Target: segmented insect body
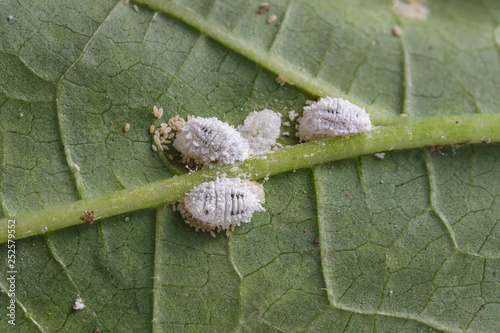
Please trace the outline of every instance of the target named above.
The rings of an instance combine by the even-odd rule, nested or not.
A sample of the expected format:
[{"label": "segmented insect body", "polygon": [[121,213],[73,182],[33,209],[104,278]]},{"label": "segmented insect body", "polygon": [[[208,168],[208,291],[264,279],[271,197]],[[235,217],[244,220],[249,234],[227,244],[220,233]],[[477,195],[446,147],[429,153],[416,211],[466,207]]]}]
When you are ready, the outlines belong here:
[{"label": "segmented insect body", "polygon": [[261,184],[237,178],[220,178],[214,181],[204,183],[195,188],[184,198],[179,203],[177,207],[185,219],[186,223],[196,228],[196,231],[200,230],[210,232],[215,238],[215,231],[219,232],[225,229],[227,235],[233,230],[235,226],[239,226],[243,222],[250,222],[252,216],[255,211],[266,211],[261,205],[264,200],[264,192]]},{"label": "segmented insect body", "polygon": [[334,98],[326,97],[308,106],[304,107],[304,112],[299,126],[298,135],[301,141],[310,141],[326,137],[345,136],[368,131],[372,128],[371,122],[369,116],[364,109],[347,101],[340,98]]},{"label": "segmented insect body", "polygon": [[183,156],[186,161],[192,161],[198,165],[219,165],[233,163],[238,160],[243,161],[249,157],[249,144],[232,126],[215,118],[204,118],[198,117],[189,120],[180,130],[175,139],[174,146]]},{"label": "segmented insect body", "polygon": [[245,120],[243,126],[239,126],[239,130],[243,138],[247,139],[252,153],[256,154],[260,154],[268,152],[276,141],[280,134],[281,120],[279,115],[271,110],[265,109],[259,112],[255,111],[250,113]]}]

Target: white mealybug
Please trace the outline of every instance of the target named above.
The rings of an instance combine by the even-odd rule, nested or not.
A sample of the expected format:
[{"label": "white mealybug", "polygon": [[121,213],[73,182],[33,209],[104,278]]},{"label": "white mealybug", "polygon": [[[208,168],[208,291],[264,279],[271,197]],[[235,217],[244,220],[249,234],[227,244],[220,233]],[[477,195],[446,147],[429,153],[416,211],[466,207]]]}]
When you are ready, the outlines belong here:
[{"label": "white mealybug", "polygon": [[228,236],[235,226],[239,226],[243,222],[250,222],[252,216],[255,211],[266,211],[261,205],[264,201],[265,197],[263,187],[261,184],[238,178],[219,178],[214,181],[204,183],[193,189],[187,196],[180,200],[177,208],[185,219],[186,223],[194,227],[198,230],[209,232],[215,238],[215,231],[226,230]]},{"label": "white mealybug", "polygon": [[249,144],[232,126],[215,118],[205,118],[197,117],[189,120],[180,129],[176,136],[174,143],[174,147],[182,154],[184,160],[188,162],[192,161],[198,165],[206,165],[211,166],[216,165],[231,164],[237,161],[243,161],[249,157]]},{"label": "white mealybug", "polygon": [[73,309],[76,310],[80,310],[85,308],[85,306],[83,302],[81,297],[78,297],[75,301],[74,306],[73,304]]},{"label": "white mealybug", "polygon": [[268,152],[271,148],[272,145],[276,143],[276,139],[279,137],[280,133],[281,122],[280,115],[271,110],[265,109],[259,112],[255,111],[250,113],[245,120],[244,125],[237,127],[243,138],[248,140],[252,154],[260,154]]},{"label": "white mealybug", "polygon": [[308,106],[304,107],[304,112],[300,122],[298,134],[301,141],[310,141],[327,137],[344,136],[365,132],[372,128],[371,122],[369,116],[364,109],[345,100],[338,98],[325,97],[314,103]]}]

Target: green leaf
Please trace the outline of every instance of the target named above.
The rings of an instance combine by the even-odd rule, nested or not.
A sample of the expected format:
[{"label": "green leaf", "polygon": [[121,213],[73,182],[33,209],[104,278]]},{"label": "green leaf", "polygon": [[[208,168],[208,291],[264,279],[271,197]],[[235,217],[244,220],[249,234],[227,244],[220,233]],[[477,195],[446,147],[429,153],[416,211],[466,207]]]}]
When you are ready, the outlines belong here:
[{"label": "green leaf", "polygon": [[[323,332],[352,331],[406,331],[489,332],[498,329],[500,314],[500,228],[500,147],[498,143],[500,139],[500,116],[497,92],[500,85],[500,7],[493,1],[429,1],[423,4],[430,12],[425,20],[413,20],[399,16],[388,1],[275,1],[266,14],[257,14],[259,1],[139,1],[143,6],[114,1],[0,1],[0,145],[3,171],[0,177],[1,237],[6,240],[8,219],[16,219],[15,271],[16,328],[2,315],[0,331],[41,332],[90,332],[98,327],[102,332],[121,331],[188,332],[227,331],[250,332],[300,331]],[[326,95],[346,98],[366,108],[376,128],[371,133],[298,145],[293,126],[281,128],[292,136],[279,138],[281,143],[295,146],[239,165],[239,171],[264,182],[266,193],[266,212],[255,213],[251,223],[238,227],[229,238],[194,232],[178,214],[162,206],[178,199],[190,188],[233,166],[174,177],[175,164],[153,157],[149,125],[160,123],[151,114],[153,104],[165,108],[164,121],[174,115],[215,116],[234,125],[241,124],[249,111],[271,108],[287,117],[290,110],[301,112],[306,100]],[[0,250],[4,264],[0,278],[0,307],[7,313],[10,285],[7,244]],[[430,152],[425,145],[446,145],[469,140],[474,144]],[[93,225],[78,224],[85,210],[95,210],[98,220]],[[274,80],[280,73],[296,85],[279,86]],[[86,308],[73,311],[72,305],[81,296]],[[404,33],[398,37],[391,32],[397,24]],[[384,160],[372,155],[385,150]],[[273,13],[278,20],[266,24]]]}]

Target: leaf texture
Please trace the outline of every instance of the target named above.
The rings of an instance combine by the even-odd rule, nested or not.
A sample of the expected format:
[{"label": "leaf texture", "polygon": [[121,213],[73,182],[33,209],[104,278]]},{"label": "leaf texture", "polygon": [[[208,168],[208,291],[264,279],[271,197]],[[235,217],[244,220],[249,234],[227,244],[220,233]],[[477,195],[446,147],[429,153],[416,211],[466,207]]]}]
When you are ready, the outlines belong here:
[{"label": "leaf texture", "polygon": [[[153,153],[148,128],[157,121],[151,114],[153,104],[165,108],[164,122],[173,115],[216,117],[233,125],[241,124],[250,111],[269,108],[282,113],[286,122],[290,110],[301,112],[306,100],[326,95],[347,98],[367,108],[375,125],[387,124],[401,114],[414,117],[499,113],[497,93],[500,83],[500,6],[494,1],[428,1],[422,4],[430,13],[424,21],[399,16],[389,1],[275,1],[266,14],[257,14],[258,1],[139,1],[142,5],[117,1],[24,1],[0,0],[0,157],[3,169],[0,178],[1,216],[6,217],[129,188],[174,176]],[[500,148],[498,142],[443,149],[432,153],[427,148],[386,152],[383,159],[367,155],[280,174],[265,181],[266,212],[255,213],[252,222],[236,229],[229,238],[193,232],[168,206],[140,211],[16,241],[16,327],[12,327],[3,315],[0,331],[39,332],[91,332],[98,327],[103,332],[339,332],[420,332],[432,330],[451,332],[495,332],[500,316]],[[9,306],[8,251],[4,244],[0,253],[5,266],[0,275],[0,308]],[[292,135],[279,137],[282,144],[298,144],[293,123],[281,129]],[[281,73],[296,84],[279,86],[274,79]],[[77,311],[71,308],[79,296],[87,307]],[[391,30],[398,24],[404,33],[398,37]],[[277,15],[277,21],[266,23],[270,15]],[[127,122],[131,131],[122,130]]]}]

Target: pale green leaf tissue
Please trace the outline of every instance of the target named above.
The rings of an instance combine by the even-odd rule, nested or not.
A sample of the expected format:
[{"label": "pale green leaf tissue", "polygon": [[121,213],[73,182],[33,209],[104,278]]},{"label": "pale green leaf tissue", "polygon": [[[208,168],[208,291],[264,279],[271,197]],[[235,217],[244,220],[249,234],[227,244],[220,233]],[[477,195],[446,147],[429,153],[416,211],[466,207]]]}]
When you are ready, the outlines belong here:
[{"label": "pale green leaf tissue", "polygon": [[[470,1],[429,0],[412,5],[428,14],[412,20],[393,8],[411,1],[273,0],[267,13],[257,14],[261,2],[246,0],[140,0],[136,4],[123,1],[48,1],[0,0],[0,209],[2,240],[6,243],[8,219],[17,218],[19,237],[16,241],[15,326],[9,324],[9,275],[7,243],[1,244],[0,293],[0,332],[133,332],[497,332],[500,325],[500,103],[500,6],[496,0]],[[252,221],[236,229],[229,238],[196,232],[165,204],[176,200],[193,186],[215,176],[217,169],[174,177],[183,166],[151,151],[150,125],[164,122],[174,115],[216,117],[237,127],[249,112],[266,108],[282,113],[284,123],[290,111],[301,113],[306,101],[328,96],[345,98],[367,109],[375,127],[370,133],[299,145],[294,122],[281,128],[292,135],[279,137],[280,144],[295,146],[269,155],[267,160],[251,160],[240,165],[240,171],[265,184],[266,212],[255,212]],[[94,209],[99,219],[91,226],[74,217]],[[165,109],[161,121],[152,116],[153,104]],[[295,85],[280,86],[275,80],[280,73]],[[72,308],[78,296],[86,306],[79,311]],[[392,32],[395,25],[402,29],[399,37]],[[460,147],[446,145],[471,140]],[[385,151],[384,159],[373,155]]]}]

